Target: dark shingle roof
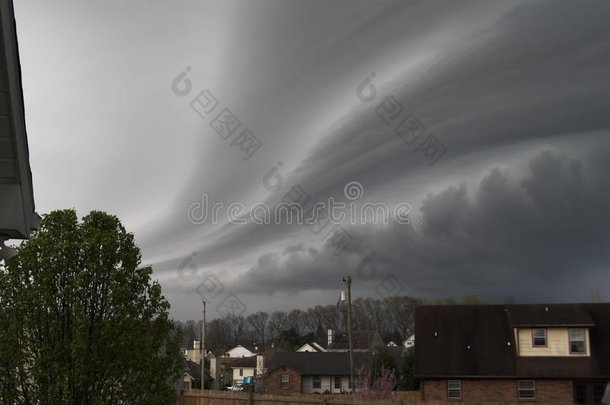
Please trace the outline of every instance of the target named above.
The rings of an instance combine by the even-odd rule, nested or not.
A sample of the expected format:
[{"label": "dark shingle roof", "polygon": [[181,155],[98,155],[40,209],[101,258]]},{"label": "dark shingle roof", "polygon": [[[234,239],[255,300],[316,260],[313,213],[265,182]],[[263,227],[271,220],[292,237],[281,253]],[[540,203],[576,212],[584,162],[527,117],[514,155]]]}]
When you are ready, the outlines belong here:
[{"label": "dark shingle roof", "polygon": [[[304,375],[322,375],[345,376],[349,375],[349,352],[275,352],[270,360],[268,367],[267,365],[268,373],[282,366],[286,366]],[[353,352],[354,365],[354,369],[357,370],[363,366],[368,367],[370,360],[370,354],[362,352]]]},{"label": "dark shingle roof", "polygon": [[439,305],[437,306],[419,306],[416,310],[415,336],[417,340],[416,355],[416,374],[424,376],[509,376],[514,374],[514,338],[508,325],[504,306],[492,305]]},{"label": "dark shingle roof", "polygon": [[514,327],[525,326],[537,326],[541,327],[548,326],[593,326],[594,322],[585,304],[547,304],[543,305],[515,305],[507,306],[509,323]]},{"label": "dark shingle roof", "polygon": [[250,356],[252,357],[236,358],[229,358],[226,364],[230,367],[233,368],[249,368],[256,367],[257,361],[257,357],[255,356]]},{"label": "dark shingle roof", "polygon": [[[416,358],[416,374],[423,377],[495,377],[568,378],[607,378],[610,374],[610,304],[563,304],[559,305],[455,305],[421,306],[416,309],[415,333],[417,337]],[[513,328],[519,326],[577,326],[589,325],[590,357],[517,357]]]}]

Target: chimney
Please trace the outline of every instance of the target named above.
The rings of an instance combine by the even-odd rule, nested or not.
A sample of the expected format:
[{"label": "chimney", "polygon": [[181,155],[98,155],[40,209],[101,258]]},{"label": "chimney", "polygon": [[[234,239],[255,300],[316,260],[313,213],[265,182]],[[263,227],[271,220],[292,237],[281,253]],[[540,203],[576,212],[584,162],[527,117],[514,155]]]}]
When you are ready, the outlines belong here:
[{"label": "chimney", "polygon": [[256,355],[256,375],[260,375],[264,374],[263,369],[264,371],[264,356],[262,355]]},{"label": "chimney", "polygon": [[327,347],[329,347],[333,344],[334,338],[334,333],[333,329],[328,329],[327,340]]},{"label": "chimney", "polygon": [[193,349],[196,350],[200,350],[200,341],[197,339],[196,338],[193,342]]}]

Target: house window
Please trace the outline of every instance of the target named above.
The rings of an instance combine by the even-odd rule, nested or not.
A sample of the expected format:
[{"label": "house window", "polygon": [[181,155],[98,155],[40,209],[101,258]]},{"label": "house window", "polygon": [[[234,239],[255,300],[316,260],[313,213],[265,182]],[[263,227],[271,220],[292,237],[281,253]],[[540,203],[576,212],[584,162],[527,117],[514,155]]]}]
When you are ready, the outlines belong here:
[{"label": "house window", "polygon": [[584,328],[570,328],[569,331],[570,353],[573,354],[585,354],[585,332]]},{"label": "house window", "polygon": [[518,380],[517,383],[518,399],[535,399],[535,380]]},{"label": "house window", "polygon": [[461,392],[462,388],[461,384],[461,380],[448,380],[447,383],[447,396],[448,398],[459,399],[461,398]]},{"label": "house window", "polygon": [[606,382],[586,382],[584,383],[578,383],[574,385],[574,404],[600,404],[603,397],[606,386]]},{"label": "house window", "polygon": [[341,389],[341,377],[334,377],[334,388],[337,389]]},{"label": "house window", "polygon": [[533,346],[536,347],[546,347],[547,345],[547,330],[544,328],[535,328],[532,330]]},{"label": "house window", "polygon": [[243,369],[239,369],[239,375],[242,376],[243,376]]},{"label": "house window", "polygon": [[191,388],[191,383],[188,381],[184,381],[183,384],[183,389],[190,390]]},{"label": "house window", "polygon": [[282,374],[281,377],[281,389],[285,389],[285,390],[289,389],[289,375],[287,374]]},{"label": "house window", "polygon": [[320,389],[321,387],[321,377],[319,376],[313,376],[313,388],[316,389]]}]

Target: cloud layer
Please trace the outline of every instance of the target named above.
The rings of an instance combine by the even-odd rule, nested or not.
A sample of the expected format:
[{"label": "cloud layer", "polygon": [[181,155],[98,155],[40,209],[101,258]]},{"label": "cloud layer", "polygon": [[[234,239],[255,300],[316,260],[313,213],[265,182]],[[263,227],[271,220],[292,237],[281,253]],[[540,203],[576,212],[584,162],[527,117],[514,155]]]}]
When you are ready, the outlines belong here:
[{"label": "cloud layer", "polygon": [[[608,69],[610,65],[610,4],[604,1],[504,2],[378,2],[306,1],[280,2],[261,0],[255,2],[211,1],[179,6],[167,1],[77,6],[64,1],[50,6],[41,1],[16,5],[34,183],[39,212],[75,206],[82,215],[95,208],[117,214],[136,235],[146,262],[153,265],[178,318],[197,317],[202,286],[215,307],[234,296],[245,310],[289,308],[335,302],[342,276],[352,274],[356,296],[402,293],[431,297],[472,293],[489,300],[550,301],[588,300],[596,288],[608,300],[610,165],[610,84]],[[206,193],[213,202],[274,205],[299,185],[313,203],[333,198],[345,202],[344,186],[353,180],[363,185],[364,195],[358,202],[411,203],[411,225],[344,224],[343,229],[353,240],[340,255],[326,233],[316,234],[305,226],[273,225],[192,224],[186,211]],[[210,125],[215,114],[226,107],[242,122],[236,133],[224,140]],[[206,88],[220,104],[210,117],[200,116],[189,104]],[[234,140],[246,127],[263,145],[246,161]],[[444,152],[433,165],[425,146],[430,138],[439,141]],[[182,96],[172,90],[172,83],[183,72],[192,89]],[[400,122],[412,115],[420,127],[414,132],[396,132]]]}]

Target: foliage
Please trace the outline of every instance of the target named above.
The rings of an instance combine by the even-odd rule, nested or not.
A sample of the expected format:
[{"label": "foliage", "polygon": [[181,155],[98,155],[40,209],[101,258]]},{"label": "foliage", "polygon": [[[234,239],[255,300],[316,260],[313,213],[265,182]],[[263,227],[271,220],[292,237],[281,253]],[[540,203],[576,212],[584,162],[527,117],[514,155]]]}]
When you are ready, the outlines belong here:
[{"label": "foliage", "polygon": [[394,392],[398,382],[395,371],[387,368],[381,368],[378,375],[376,377],[369,369],[362,367],[357,370],[354,382],[355,395],[365,401],[373,401],[388,400],[394,396]]},{"label": "foliage", "polygon": [[418,390],[420,386],[420,381],[415,375],[415,351],[414,347],[409,347],[405,352],[402,358],[403,363],[402,368],[402,377],[400,383],[400,390]]},{"label": "foliage", "polygon": [[394,359],[388,352],[384,347],[379,347],[374,350],[373,355],[371,361],[370,372],[371,384],[375,380],[380,377],[385,370],[389,370],[398,376],[396,365]]},{"label": "foliage", "polygon": [[183,363],[179,351],[180,337],[168,315],[169,304],[161,293],[160,285],[151,279],[152,267],[140,267],[141,256],[132,234],[127,232],[116,217],[94,210],[79,223],[74,210],[61,210],[45,215],[41,229],[29,241],[22,244],[16,257],[10,260],[0,275],[0,402],[28,404],[175,404],[176,385]]}]

